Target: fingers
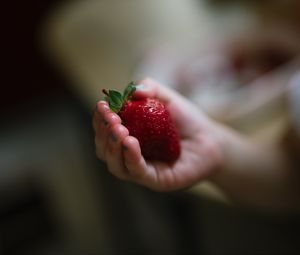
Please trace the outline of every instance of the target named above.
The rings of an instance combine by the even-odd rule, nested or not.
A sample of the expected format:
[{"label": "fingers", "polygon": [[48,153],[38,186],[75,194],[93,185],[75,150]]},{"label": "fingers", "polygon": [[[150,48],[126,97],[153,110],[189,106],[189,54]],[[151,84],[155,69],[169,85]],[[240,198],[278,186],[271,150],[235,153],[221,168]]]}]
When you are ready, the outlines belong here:
[{"label": "fingers", "polygon": [[120,124],[116,124],[110,128],[109,132],[106,146],[105,151],[105,156],[107,165],[110,172],[117,177],[121,179],[127,179],[128,175],[127,170],[124,164],[122,150],[123,152],[124,146],[123,148],[122,142],[129,134],[129,132],[127,128]]},{"label": "fingers", "polygon": [[135,137],[129,136],[123,140],[123,149],[124,147],[123,153],[124,159],[124,163],[131,177],[140,179],[141,178],[145,175],[147,167],[147,165],[141,153],[141,151],[140,146],[138,141]]},{"label": "fingers", "polygon": [[[107,106],[106,102],[101,101],[97,103],[93,113],[93,127],[95,131],[96,132],[97,132],[99,127],[100,127],[102,120],[103,122],[103,117],[100,112],[101,111],[100,109],[101,108],[103,107],[107,108],[108,110],[108,104]],[[102,105],[104,106],[100,106],[100,108],[99,107],[99,103],[100,105],[104,104]]]},{"label": "fingers", "polygon": [[115,176],[123,180],[131,181],[156,190],[160,190],[158,180],[157,172],[153,164],[147,163],[142,155],[140,145],[137,139],[129,135],[128,129],[122,125],[119,116],[109,110],[107,103],[100,101],[97,105],[93,120],[96,136],[95,140],[96,144],[96,152],[98,157],[106,162],[109,172]]},{"label": "fingers", "polygon": [[139,184],[155,190],[159,190],[159,185],[157,177],[158,177],[156,170],[153,164],[147,163],[141,153],[140,145],[138,141],[135,137],[129,136],[123,140],[123,145],[125,149],[123,152],[124,163],[128,171],[128,180],[132,181]]},{"label": "fingers", "polygon": [[110,111],[108,104],[104,101],[100,101],[97,105],[94,115],[93,124],[95,131],[95,135],[96,153],[98,158],[104,160],[107,164],[109,170],[112,174],[121,179],[125,179],[133,181],[140,178],[145,174],[147,167],[146,163],[141,153],[140,145],[136,138],[129,136],[129,132],[127,128],[122,125],[118,115]]},{"label": "fingers", "polygon": [[99,101],[101,102],[97,103],[96,110],[94,116],[93,123],[95,131],[95,136],[96,154],[98,158],[104,160],[105,158],[105,151],[107,144],[109,131],[110,127],[115,126],[113,125],[118,124],[122,123],[118,115],[110,111],[108,104],[104,101]]}]

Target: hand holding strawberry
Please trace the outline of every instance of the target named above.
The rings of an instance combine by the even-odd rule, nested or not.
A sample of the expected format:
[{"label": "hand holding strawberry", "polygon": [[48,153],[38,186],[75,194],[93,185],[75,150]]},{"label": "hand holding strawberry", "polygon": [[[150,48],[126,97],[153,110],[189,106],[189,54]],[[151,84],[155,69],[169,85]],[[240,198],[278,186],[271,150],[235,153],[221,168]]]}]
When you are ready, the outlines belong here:
[{"label": "hand holding strawberry", "polygon": [[133,83],[130,83],[124,91],[123,95],[116,90],[102,91],[107,95],[104,99],[109,103],[110,109],[116,113],[121,117],[122,123],[129,131],[130,135],[138,139],[144,158],[148,160],[156,160],[171,163],[178,159],[180,152],[180,146],[179,135],[175,125],[164,103],[155,98],[148,98],[132,99],[131,97],[136,89]]},{"label": "hand holding strawberry", "polygon": [[197,108],[184,98],[174,91],[167,88],[150,79],[146,79],[140,82],[144,88],[135,90],[135,86],[129,86],[122,95],[114,91],[106,92],[109,103],[101,100],[97,105],[93,122],[96,135],[95,139],[97,156],[106,162],[110,172],[119,178],[136,182],[153,189],[163,191],[180,189],[191,185],[214,172],[220,163],[220,153],[219,148],[210,134],[209,121]]}]

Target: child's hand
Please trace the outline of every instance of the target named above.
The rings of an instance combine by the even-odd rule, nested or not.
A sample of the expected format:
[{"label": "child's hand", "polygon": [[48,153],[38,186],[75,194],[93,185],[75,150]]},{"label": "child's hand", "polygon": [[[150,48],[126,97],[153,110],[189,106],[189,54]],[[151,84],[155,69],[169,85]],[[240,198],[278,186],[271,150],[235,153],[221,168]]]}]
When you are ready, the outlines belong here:
[{"label": "child's hand", "polygon": [[126,180],[135,182],[155,190],[164,191],[174,190],[188,187],[203,179],[213,174],[221,164],[221,151],[219,146],[212,135],[212,124],[201,111],[180,95],[174,91],[150,79],[141,80],[134,97],[155,97],[163,101],[168,108],[179,130],[181,138],[181,154],[178,160],[171,164],[159,162],[146,161],[142,155],[138,140],[130,135],[126,127],[121,124],[121,118],[110,110],[107,103],[103,101],[98,102],[96,108],[93,121],[96,137],[95,135],[96,153],[98,158],[106,162],[110,172],[117,177]]}]

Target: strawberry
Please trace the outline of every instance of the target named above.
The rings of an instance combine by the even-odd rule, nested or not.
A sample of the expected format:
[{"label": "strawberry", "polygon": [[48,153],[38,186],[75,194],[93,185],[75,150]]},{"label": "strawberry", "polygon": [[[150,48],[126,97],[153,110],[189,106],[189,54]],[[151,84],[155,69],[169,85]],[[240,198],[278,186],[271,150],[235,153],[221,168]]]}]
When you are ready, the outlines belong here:
[{"label": "strawberry", "polygon": [[109,103],[110,109],[119,115],[122,121],[122,123],[128,130],[130,135],[135,137],[138,139],[141,149],[142,154],[146,160],[155,160],[170,163],[174,162],[180,156],[180,143],[179,134],[168,110],[163,102],[155,98],[145,98],[139,99],[131,98],[136,88],[132,81],[125,89],[123,94],[115,90],[103,91],[106,95],[105,100]]}]

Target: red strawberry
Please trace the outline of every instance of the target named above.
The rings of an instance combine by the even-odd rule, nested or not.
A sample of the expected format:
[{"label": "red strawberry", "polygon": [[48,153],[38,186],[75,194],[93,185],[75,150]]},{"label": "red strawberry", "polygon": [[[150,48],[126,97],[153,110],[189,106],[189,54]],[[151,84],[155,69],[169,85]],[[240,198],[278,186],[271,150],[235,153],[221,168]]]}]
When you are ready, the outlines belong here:
[{"label": "red strawberry", "polygon": [[105,100],[109,103],[110,109],[118,114],[122,118],[122,123],[129,130],[129,134],[137,138],[140,144],[141,150],[144,157],[149,160],[154,160],[163,161],[169,163],[174,162],[180,156],[180,149],[179,134],[167,108],[162,102],[154,98],[134,99],[131,97],[136,89],[134,83],[130,83],[126,88],[123,95],[116,90],[103,91],[106,95]]}]

